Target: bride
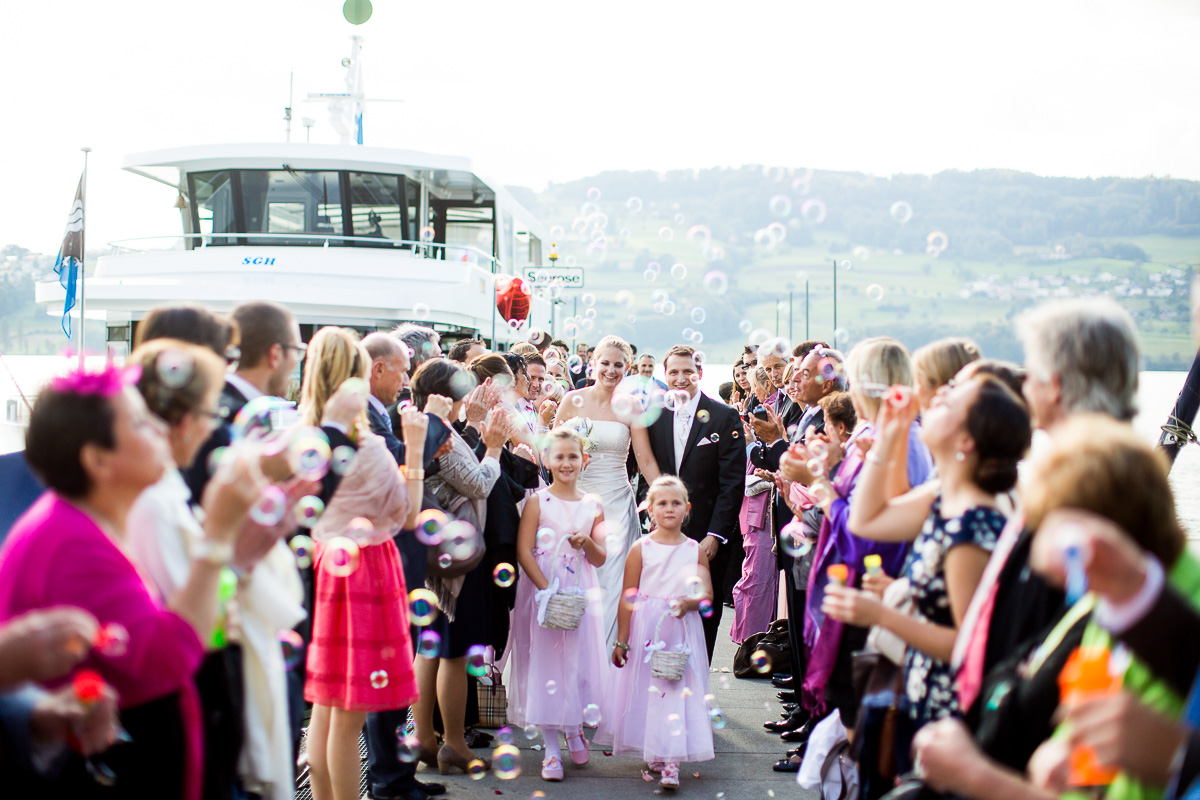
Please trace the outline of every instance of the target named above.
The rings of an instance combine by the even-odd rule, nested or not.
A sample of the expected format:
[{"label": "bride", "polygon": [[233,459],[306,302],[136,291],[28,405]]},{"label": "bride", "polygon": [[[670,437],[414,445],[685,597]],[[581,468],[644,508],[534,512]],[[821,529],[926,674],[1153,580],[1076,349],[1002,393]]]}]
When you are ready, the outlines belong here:
[{"label": "bride", "polygon": [[617,610],[623,584],[625,559],[630,548],[641,534],[633,489],[626,468],[631,443],[641,473],[655,463],[645,426],[630,422],[642,408],[636,400],[617,389],[632,361],[632,348],[623,339],[609,335],[600,340],[593,353],[594,385],[570,392],[564,397],[555,420],[555,427],[578,417],[588,418],[592,424],[592,437],[597,445],[579,479],[580,489],[600,496],[608,529],[606,540],[607,560],[598,570],[600,586],[604,589],[604,615],[609,641],[615,636]]}]

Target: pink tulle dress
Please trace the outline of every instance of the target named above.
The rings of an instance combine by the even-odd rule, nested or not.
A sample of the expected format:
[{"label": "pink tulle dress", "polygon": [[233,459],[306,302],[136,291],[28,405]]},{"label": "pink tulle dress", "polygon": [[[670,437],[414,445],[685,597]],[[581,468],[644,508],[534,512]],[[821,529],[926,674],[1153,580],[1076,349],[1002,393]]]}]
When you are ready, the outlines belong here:
[{"label": "pink tulle dress", "polygon": [[[596,568],[564,540],[576,533],[590,533],[599,508],[595,495],[590,495],[579,501],[565,501],[551,494],[548,488],[536,492],[540,510],[539,541],[532,552],[544,576],[565,590],[580,589],[588,598],[588,607],[577,630],[565,631],[542,627],[537,620],[536,587],[526,574],[521,576],[512,613],[508,648],[511,664],[508,692],[508,719],[512,725],[575,729],[586,723],[594,726],[596,709],[585,715],[583,710],[591,704],[601,707],[611,671],[604,636],[603,596],[598,586]],[[545,541],[545,529],[553,531],[553,541]]]},{"label": "pink tulle dress", "polygon": [[[674,763],[706,761],[714,758],[712,729],[707,704],[709,669],[704,631],[699,613],[691,610],[681,619],[669,615],[663,618],[672,597],[688,597],[689,579],[698,575],[698,542],[689,539],[679,545],[664,545],[644,536],[641,540],[642,568],[639,589],[632,616],[627,664],[617,674],[595,742],[612,746],[614,755],[640,754],[646,761]],[[681,645],[691,651],[682,679],[674,681],[652,677],[648,646],[662,642],[667,650],[677,650]]]}]

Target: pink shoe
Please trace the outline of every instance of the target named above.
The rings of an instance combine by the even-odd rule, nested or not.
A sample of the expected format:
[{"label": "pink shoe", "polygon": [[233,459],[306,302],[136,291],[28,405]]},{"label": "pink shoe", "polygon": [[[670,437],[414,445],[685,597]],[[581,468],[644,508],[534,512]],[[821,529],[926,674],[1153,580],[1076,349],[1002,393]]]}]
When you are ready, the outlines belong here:
[{"label": "pink shoe", "polygon": [[577,731],[567,735],[567,743],[570,757],[573,763],[578,766],[582,766],[588,764],[590,760],[590,754],[585,740],[581,731]]},{"label": "pink shoe", "polygon": [[658,761],[653,761],[651,762],[647,762],[647,771],[656,774],[661,773],[665,763]]},{"label": "pink shoe", "polygon": [[666,789],[677,789],[679,786],[679,764],[663,764],[661,772],[661,777],[659,783],[660,787]]},{"label": "pink shoe", "polygon": [[548,756],[544,759],[541,774],[542,779],[548,781],[562,781],[564,778],[564,772],[561,758],[554,756]]}]

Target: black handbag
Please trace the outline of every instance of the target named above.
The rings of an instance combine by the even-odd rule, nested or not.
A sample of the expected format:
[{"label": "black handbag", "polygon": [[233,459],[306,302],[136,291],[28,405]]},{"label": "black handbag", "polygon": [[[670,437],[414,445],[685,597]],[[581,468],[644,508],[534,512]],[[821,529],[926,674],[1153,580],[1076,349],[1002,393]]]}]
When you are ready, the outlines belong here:
[{"label": "black handbag", "polygon": [[[745,639],[739,646],[734,656],[733,671],[736,678],[764,678],[773,673],[787,673],[791,671],[790,650],[790,641],[787,626],[787,619],[773,621],[766,632],[753,634]],[[754,653],[761,650],[768,658],[768,668],[760,672],[752,663]]]}]

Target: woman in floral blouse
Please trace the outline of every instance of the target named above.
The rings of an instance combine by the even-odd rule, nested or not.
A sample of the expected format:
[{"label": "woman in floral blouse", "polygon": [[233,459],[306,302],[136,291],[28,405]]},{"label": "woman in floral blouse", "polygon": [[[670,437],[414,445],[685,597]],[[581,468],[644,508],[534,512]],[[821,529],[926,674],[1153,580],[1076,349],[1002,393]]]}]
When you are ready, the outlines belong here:
[{"label": "woman in floral blouse", "polygon": [[880,541],[913,541],[907,573],[916,612],[910,615],[886,606],[872,593],[836,586],[826,591],[825,611],[835,618],[856,625],[877,625],[891,631],[909,645],[905,664],[906,694],[917,726],[957,711],[950,660],[957,629],[1006,520],[997,507],[997,496],[1012,489],[1017,479],[1017,466],[1031,440],[1031,421],[1024,403],[1010,389],[991,377],[982,376],[940,388],[923,417],[921,436],[935,462],[939,478],[889,500],[888,465],[898,453],[918,406],[910,392],[892,387],[876,421],[877,439],[868,453],[848,522],[855,535]]}]

